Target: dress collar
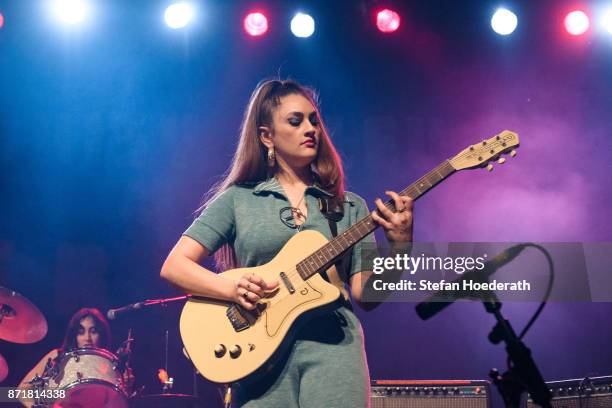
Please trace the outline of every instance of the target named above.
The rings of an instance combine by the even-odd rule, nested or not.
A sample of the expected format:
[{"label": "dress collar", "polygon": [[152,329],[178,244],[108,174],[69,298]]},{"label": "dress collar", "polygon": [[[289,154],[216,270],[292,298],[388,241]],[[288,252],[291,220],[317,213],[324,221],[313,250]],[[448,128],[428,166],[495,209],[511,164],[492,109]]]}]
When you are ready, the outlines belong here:
[{"label": "dress collar", "polygon": [[[275,177],[272,177],[257,184],[253,190],[253,194],[259,194],[271,192],[280,194],[284,196],[285,193],[283,188]],[[316,196],[318,194],[329,197],[333,197],[334,195],[323,189],[315,183],[315,184],[307,187],[305,192],[314,191]]]}]

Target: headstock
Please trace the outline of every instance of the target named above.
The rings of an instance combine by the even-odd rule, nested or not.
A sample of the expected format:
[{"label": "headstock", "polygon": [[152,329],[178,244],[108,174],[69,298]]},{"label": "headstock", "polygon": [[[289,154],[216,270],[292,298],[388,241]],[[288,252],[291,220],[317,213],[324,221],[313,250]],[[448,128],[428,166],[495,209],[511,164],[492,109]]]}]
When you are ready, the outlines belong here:
[{"label": "headstock", "polygon": [[490,171],[494,167],[489,161],[497,160],[499,164],[503,164],[507,160],[500,155],[510,153],[511,158],[516,156],[516,149],[519,145],[519,138],[517,133],[508,130],[504,130],[499,134],[481,142],[468,147],[452,158],[448,160],[455,169],[459,170],[477,167],[486,167]]}]

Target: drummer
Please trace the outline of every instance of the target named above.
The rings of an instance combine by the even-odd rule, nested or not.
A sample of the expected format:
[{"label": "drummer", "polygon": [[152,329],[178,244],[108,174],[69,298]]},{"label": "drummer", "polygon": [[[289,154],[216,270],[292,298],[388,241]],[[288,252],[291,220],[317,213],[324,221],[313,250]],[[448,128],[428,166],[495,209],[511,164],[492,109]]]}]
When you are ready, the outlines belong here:
[{"label": "drummer", "polygon": [[[108,322],[99,310],[95,308],[82,308],[74,314],[70,320],[66,330],[63,342],[60,348],[52,350],[44,356],[24,378],[19,385],[19,389],[29,389],[33,387],[29,383],[36,375],[42,376],[49,361],[53,364],[59,355],[70,350],[80,348],[97,348],[108,349],[111,341],[111,332]],[[123,376],[127,389],[133,385],[134,379],[130,368],[127,369]],[[22,401],[25,406],[29,407],[32,404]]]}]

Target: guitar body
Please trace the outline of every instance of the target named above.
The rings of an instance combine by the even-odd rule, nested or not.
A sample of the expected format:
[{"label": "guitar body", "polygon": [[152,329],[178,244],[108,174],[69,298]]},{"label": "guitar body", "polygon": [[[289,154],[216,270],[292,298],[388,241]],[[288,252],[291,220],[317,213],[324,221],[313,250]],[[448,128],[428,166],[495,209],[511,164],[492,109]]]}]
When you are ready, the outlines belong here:
[{"label": "guitar body", "polygon": [[[262,277],[266,282],[279,281],[279,287],[268,296],[260,301],[259,313],[250,314],[233,303],[204,298],[191,297],[183,308],[180,321],[180,332],[186,350],[192,362],[202,375],[213,382],[222,383],[231,383],[247,377],[259,369],[265,372],[269,359],[290,339],[287,335],[298,318],[326,310],[321,307],[327,305],[335,307],[334,302],[340,298],[340,289],[327,281],[319,274],[311,276],[308,280],[304,280],[295,269],[297,263],[320,248],[328,242],[322,234],[316,231],[309,230],[299,232],[288,241],[282,249],[269,263],[251,268],[239,268],[220,273],[224,277],[237,281],[246,273],[254,273]],[[281,271],[286,275],[286,279],[281,278]]]}]

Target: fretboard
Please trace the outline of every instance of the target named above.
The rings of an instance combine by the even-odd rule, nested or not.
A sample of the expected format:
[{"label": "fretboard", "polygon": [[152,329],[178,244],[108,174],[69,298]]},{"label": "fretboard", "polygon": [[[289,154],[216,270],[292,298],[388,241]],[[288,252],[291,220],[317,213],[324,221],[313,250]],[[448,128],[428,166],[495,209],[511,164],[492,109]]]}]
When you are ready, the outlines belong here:
[{"label": "fretboard", "polygon": [[[369,215],[346,230],[330,241],[321,248],[297,264],[297,270],[303,279],[305,280],[318,273],[327,269],[333,264],[346,252],[354,245],[377,228],[378,224]],[[448,160],[447,160],[410,185],[398,194],[402,196],[407,196],[414,200],[419,198],[436,185],[453,173],[455,170]],[[391,199],[383,204],[392,211],[395,211],[395,205]]]}]

